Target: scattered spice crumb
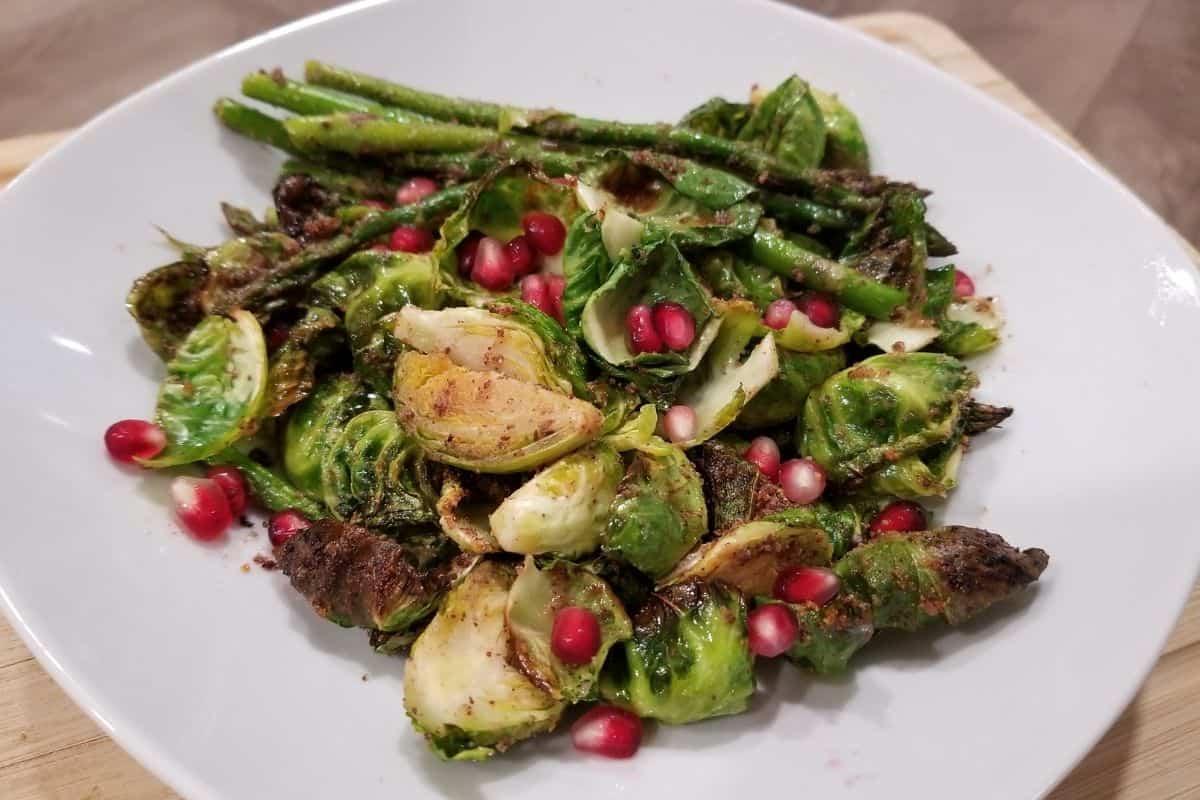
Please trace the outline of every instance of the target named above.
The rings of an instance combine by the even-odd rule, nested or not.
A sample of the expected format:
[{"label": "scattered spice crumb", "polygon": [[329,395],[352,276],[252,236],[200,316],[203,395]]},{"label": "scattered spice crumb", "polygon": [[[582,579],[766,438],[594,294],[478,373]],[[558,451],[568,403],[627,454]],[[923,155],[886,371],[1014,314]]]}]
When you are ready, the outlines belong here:
[{"label": "scattered spice crumb", "polygon": [[258,564],[264,571],[272,571],[278,568],[278,565],[275,559],[260,553],[255,555],[253,558],[254,563]]},{"label": "scattered spice crumb", "polygon": [[247,528],[253,528],[253,522],[247,517],[243,515],[239,519],[239,523],[242,527]]},{"label": "scattered spice crumb", "polygon": [[367,682],[368,680],[368,675],[364,673],[361,677],[361,681],[363,682]]},{"label": "scattered spice crumb", "polygon": [[240,570],[244,573],[249,573],[251,568],[249,563],[244,563],[240,566]]}]

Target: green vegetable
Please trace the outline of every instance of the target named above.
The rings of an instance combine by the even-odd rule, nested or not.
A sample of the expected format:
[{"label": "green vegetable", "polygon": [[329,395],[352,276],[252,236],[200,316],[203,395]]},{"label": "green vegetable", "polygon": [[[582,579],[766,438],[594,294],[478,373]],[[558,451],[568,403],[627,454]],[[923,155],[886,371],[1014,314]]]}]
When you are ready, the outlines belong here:
[{"label": "green vegetable", "polygon": [[303,401],[292,408],[286,419],[281,445],[282,465],[286,476],[296,487],[313,498],[324,499],[325,487],[322,479],[323,461],[348,421],[364,411],[388,408],[386,402],[377,395],[370,392],[353,376],[344,375],[334,377],[323,382]]},{"label": "green vegetable", "polygon": [[700,476],[681,449],[655,438],[633,452],[631,462],[617,489],[604,537],[603,547],[607,554],[625,561],[648,575],[657,577],[668,572],[696,543],[708,530],[708,515]]},{"label": "green vegetable", "polygon": [[749,143],[774,156],[783,164],[801,170],[818,166],[825,152],[826,128],[821,106],[806,82],[793,74],[768,94],[755,106],[737,134],[737,140]]},{"label": "green vegetable", "polygon": [[127,297],[126,307],[137,322],[146,344],[164,361],[170,359],[179,345],[204,317],[200,295],[207,282],[208,269],[202,264],[189,259],[158,267],[135,281]]},{"label": "green vegetable", "polygon": [[845,169],[868,173],[870,167],[868,147],[857,117],[834,95],[814,89],[810,91],[820,108],[826,131],[826,146],[821,165],[833,169]]},{"label": "green vegetable", "polygon": [[745,711],[755,688],[752,657],[747,641],[745,604],[740,594],[719,585],[693,581],[660,589],[634,617],[634,637],[612,653],[601,676],[600,691],[605,700],[628,708],[640,717],[656,719],[669,724],[683,724]]},{"label": "green vegetable", "polygon": [[289,328],[287,338],[270,358],[264,417],[271,418],[280,416],[310,393],[315,383],[317,367],[345,344],[340,322],[332,312],[322,308],[309,308],[302,319]]},{"label": "green vegetable", "polygon": [[[572,703],[595,698],[598,675],[611,647],[632,636],[632,624],[620,601],[604,580],[584,568],[565,561],[552,562],[540,570],[531,556],[527,556],[509,593],[506,615],[512,653],[512,663],[531,681],[555,698]],[[565,663],[552,651],[551,638],[556,614],[565,607],[583,608],[594,614],[599,624],[601,637],[598,650],[589,662],[579,665]]]},{"label": "green vegetable", "polygon": [[609,516],[610,508],[623,472],[622,460],[612,448],[601,442],[570,454],[548,465],[506,498],[489,517],[491,533],[504,551],[525,554],[554,553],[571,559],[598,549]]},{"label": "green vegetable", "polygon": [[758,468],[743,457],[745,444],[739,446],[718,440],[710,440],[697,449],[696,466],[704,481],[704,491],[708,502],[711,527],[718,535],[743,523],[756,520],[766,515],[792,505],[786,498],[778,484],[764,476]]},{"label": "green vegetable", "polygon": [[238,468],[244,477],[252,495],[258,504],[272,511],[295,509],[311,520],[327,517],[329,513],[324,506],[297,490],[289,481],[272,470],[258,463],[235,448],[230,448],[208,460],[213,464],[227,464]]},{"label": "green vegetable", "polygon": [[400,122],[427,122],[430,120],[417,114],[381,105],[353,95],[322,87],[314,86],[291,80],[278,73],[270,74],[261,71],[248,75],[243,79],[241,88],[244,95],[299,114],[309,116],[348,113],[368,114]]},{"label": "green vegetable", "polygon": [[712,136],[728,139],[736,139],[738,133],[745,124],[753,108],[748,104],[730,102],[722,98],[715,97],[688,112],[680,121],[680,125]]},{"label": "green vegetable", "polygon": [[756,395],[741,411],[734,423],[734,427],[740,429],[760,429],[790,422],[801,414],[808,394],[831,376],[844,368],[846,364],[846,356],[841,348],[811,353],[794,352],[780,348],[778,352],[779,374]]},{"label": "green vegetable", "polygon": [[939,323],[938,347],[951,355],[962,357],[973,355],[992,349],[999,343],[999,334],[1003,324],[1003,318],[995,299],[974,297],[953,301],[946,310],[945,316]]},{"label": "green vegetable", "polygon": [[167,447],[154,458],[139,461],[143,466],[159,468],[201,461],[220,452],[239,439],[253,432],[264,401],[267,379],[267,360],[262,332],[256,319],[248,312],[238,311],[230,318],[211,316],[204,319],[185,339],[167,364],[167,375],[160,388],[155,421],[167,434]]},{"label": "green vegetable", "polygon": [[574,391],[584,398],[591,396],[585,379],[585,361],[575,341],[552,319],[528,305],[495,304],[488,310],[466,307],[430,311],[411,305],[403,309],[396,319],[395,337],[406,346],[425,353],[443,352],[457,365],[476,370],[498,372],[509,377],[569,395]]},{"label": "green vegetable", "polygon": [[444,534],[466,552],[481,554],[499,552],[501,548],[492,534],[488,518],[505,495],[512,491],[510,487],[495,482],[492,476],[471,475],[451,469],[445,469],[436,508],[439,524]]},{"label": "green vegetable", "polygon": [[1016,550],[998,536],[982,530],[956,526],[925,532],[884,534],[849,552],[833,568],[842,583],[838,596],[823,608],[810,604],[792,606],[800,624],[800,634],[787,657],[822,673],[844,671],[850,657],[871,639],[875,631],[893,627],[912,632],[938,620],[957,626],[1039,578],[1049,562],[1047,554],[1039,549]]},{"label": "green vegetable", "polygon": [[827,328],[816,325],[801,311],[797,310],[792,312],[785,327],[772,333],[779,347],[793,352],[810,353],[833,350],[849,342],[854,333],[862,327],[865,322],[865,317],[851,309],[842,309],[837,328]]},{"label": "green vegetable", "polygon": [[822,466],[835,484],[859,479],[907,456],[916,456],[936,446],[954,440],[962,433],[962,409],[978,379],[964,366],[951,356],[929,353],[893,354],[871,357],[831,377],[807,398],[802,425],[802,451]]},{"label": "green vegetable", "polygon": [[468,150],[486,145],[496,140],[497,133],[460,125],[429,122],[403,122],[356,113],[337,113],[322,116],[294,117],[284,120],[283,125],[293,145],[303,152],[339,152],[356,156],[419,152],[440,152]]},{"label": "green vegetable", "polygon": [[456,365],[446,355],[406,352],[399,357],[393,394],[400,424],[421,443],[429,459],[482,472],[502,473],[532,470],[584,445],[598,436],[604,419],[600,411],[587,402],[494,373],[473,371]]},{"label": "green vegetable", "polygon": [[743,524],[699,546],[680,561],[671,572],[661,578],[660,583],[671,585],[691,580],[716,581],[739,590],[747,596],[770,595],[779,575],[790,567],[807,565],[822,566],[829,564],[833,554],[832,541],[814,520],[805,525],[798,519],[795,524],[763,520]]},{"label": "green vegetable", "polygon": [[376,529],[400,529],[434,522],[437,494],[432,487],[423,456],[415,441],[403,433],[392,410],[368,410],[351,418],[322,455],[321,474],[325,503],[338,519],[351,519]]},{"label": "green vegetable", "polygon": [[416,730],[425,735],[435,753],[444,759],[472,761],[485,759],[523,739],[554,728],[567,704],[536,685],[508,662],[509,634],[505,616],[517,569],[503,562],[485,561],[479,564],[447,595],[439,611],[411,647],[404,675],[404,704]]},{"label": "green vegetable", "polygon": [[697,424],[696,434],[688,441],[680,443],[682,447],[691,447],[710,438],[732,423],[755,395],[772,381],[779,373],[779,360],[773,336],[765,336],[751,347],[751,340],[763,332],[757,310],[746,302],[726,304],[720,331],[711,349],[698,369],[684,381],[678,395],[678,401],[691,407],[696,414]]},{"label": "green vegetable", "polygon": [[563,300],[563,316],[568,331],[575,337],[581,336],[581,321],[587,301],[610,277],[613,267],[603,238],[601,221],[596,213],[585,213],[577,217],[569,228],[563,251],[563,273],[565,280]]}]

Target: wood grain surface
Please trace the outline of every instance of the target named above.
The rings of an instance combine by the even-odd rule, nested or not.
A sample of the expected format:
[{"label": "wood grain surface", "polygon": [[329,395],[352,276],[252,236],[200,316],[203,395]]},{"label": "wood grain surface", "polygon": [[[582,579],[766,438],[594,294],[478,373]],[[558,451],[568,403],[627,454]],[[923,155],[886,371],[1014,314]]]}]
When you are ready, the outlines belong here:
[{"label": "wood grain surface", "polygon": [[[9,626],[0,618],[0,797],[4,800],[161,800],[178,796],[139,766],[79,711],[32,658]],[[1136,699],[1089,755],[1050,796],[1053,800],[1167,800],[1200,796],[1200,588],[1192,597],[1157,665]],[[1193,167],[1200,162],[1200,115],[1182,98],[1177,113],[1165,114],[1165,128],[1139,118],[1133,80],[1122,81],[1123,72],[1140,70],[1169,84],[1173,79],[1171,54],[1189,50],[1195,68],[1200,38],[1200,16],[1184,12],[1184,0],[1139,0],[1092,4],[1140,22],[1123,47],[1132,64],[1111,64],[1116,80],[1094,75],[1096,91],[1106,100],[1081,106],[1063,118],[1115,146],[1137,150],[1136,159],[1165,176],[1186,155]],[[845,22],[962,77],[1068,141],[1073,138],[951,30],[926,17],[902,12],[849,17]],[[63,135],[53,132],[0,141],[0,184],[9,179]],[[1199,186],[1167,181],[1134,188],[1159,192],[1158,199],[1200,226]],[[171,43],[186,40],[186,24],[162,33],[163,41],[130,43],[145,49],[147,58],[171,61]],[[1065,23],[1048,9],[1057,4],[1014,2],[1029,12],[1028,25]],[[853,9],[855,2],[831,1],[806,3],[833,11]],[[5,52],[5,32],[23,19],[0,16],[0,51]],[[272,3],[261,0],[244,5],[269,17]],[[47,78],[46,96],[52,98],[63,89]],[[1087,47],[1089,42],[1067,40],[1063,47]],[[80,14],[91,14],[92,4],[80,1]],[[234,33],[249,34],[250,30],[233,25]],[[36,16],[33,4],[18,7]],[[224,24],[219,21],[192,20],[198,24]],[[1170,134],[1181,131],[1184,144]]]}]

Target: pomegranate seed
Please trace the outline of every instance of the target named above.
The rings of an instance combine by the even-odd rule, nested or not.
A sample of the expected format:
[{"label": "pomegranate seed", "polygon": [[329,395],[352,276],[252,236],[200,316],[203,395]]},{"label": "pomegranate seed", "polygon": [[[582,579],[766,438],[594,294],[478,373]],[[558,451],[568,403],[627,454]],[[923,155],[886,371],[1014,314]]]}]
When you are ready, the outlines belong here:
[{"label": "pomegranate seed", "polygon": [[543,255],[552,256],[560,252],[564,246],[566,235],[566,229],[562,222],[552,214],[534,211],[525,214],[522,220],[522,227],[534,248]]},{"label": "pomegranate seed", "polygon": [[178,477],[173,480],[170,489],[178,518],[188,532],[197,540],[210,541],[220,537],[234,520],[225,491],[215,480],[186,477]]},{"label": "pomegranate seed", "polygon": [[516,277],[521,277],[529,274],[533,267],[534,253],[528,239],[521,235],[510,240],[506,245],[507,254]]},{"label": "pomegranate seed", "polygon": [[691,345],[695,338],[695,320],[689,311],[680,304],[668,301],[656,304],[653,309],[653,325],[666,347],[672,351],[679,352],[686,350]]},{"label": "pomegranate seed", "polygon": [[397,190],[395,196],[395,205],[400,206],[411,205],[438,191],[438,184],[429,178],[418,176],[410,179]]},{"label": "pomegranate seed", "polygon": [[756,655],[768,658],[773,658],[789,650],[797,638],[799,630],[797,622],[790,609],[780,604],[770,604],[759,607],[748,615],[748,633],[749,647]]},{"label": "pomegranate seed", "polygon": [[272,545],[276,547],[282,546],[285,542],[297,534],[310,527],[311,523],[304,515],[294,509],[286,509],[275,513],[268,519],[268,538]]},{"label": "pomegranate seed", "polygon": [[756,465],[762,474],[772,480],[777,480],[779,475],[781,460],[780,449],[774,440],[766,436],[761,436],[753,439],[744,455],[746,460]]},{"label": "pomegranate seed", "polygon": [[764,324],[773,329],[780,330],[786,328],[793,312],[798,310],[796,304],[788,299],[778,299],[769,304],[763,318]]},{"label": "pomegranate seed", "polygon": [[139,459],[150,459],[160,453],[167,446],[167,436],[161,427],[149,421],[134,419],[125,419],[112,424],[105,432],[104,439],[109,455],[116,460],[129,463]]},{"label": "pomegranate seed", "polygon": [[811,504],[821,496],[825,488],[827,478],[824,469],[810,459],[804,458],[790,460],[780,465],[779,480],[785,495],[791,502],[803,505]]},{"label": "pomegranate seed", "polygon": [[551,638],[551,648],[555,655],[566,664],[581,665],[589,663],[600,649],[601,641],[601,632],[598,619],[592,612],[582,607],[568,606],[557,612],[553,622]]},{"label": "pomegranate seed", "polygon": [[413,226],[400,226],[393,231],[389,240],[389,250],[400,252],[417,253],[427,252],[434,247],[434,237],[429,231]]},{"label": "pomegranate seed", "polygon": [[694,410],[686,405],[675,405],[668,409],[663,418],[663,430],[669,440],[676,443],[689,441],[696,435],[697,427],[697,419]]},{"label": "pomegranate seed", "polygon": [[627,313],[626,324],[631,353],[636,354],[644,353],[658,353],[663,351],[664,345],[660,334],[654,325],[653,313],[650,307],[644,304],[638,304],[631,307]]},{"label": "pomegranate seed", "polygon": [[924,509],[918,504],[908,501],[894,501],[883,508],[874,516],[869,524],[870,533],[924,531],[928,525]]},{"label": "pomegranate seed", "polygon": [[561,325],[565,324],[563,301],[566,279],[560,275],[547,275],[546,279],[553,313],[551,314]]},{"label": "pomegranate seed", "polygon": [[475,257],[479,243],[482,239],[483,235],[477,232],[471,232],[458,246],[456,251],[458,262],[459,275],[466,279],[470,277]]},{"label": "pomegranate seed", "polygon": [[492,291],[500,291],[510,288],[515,278],[513,268],[504,244],[492,237],[484,237],[479,242],[472,264],[471,279],[478,284]]},{"label": "pomegranate seed", "polygon": [[390,208],[388,204],[380,200],[368,199],[360,200],[361,205],[380,210],[387,210]]},{"label": "pomegranate seed", "polygon": [[805,314],[814,325],[824,328],[836,328],[840,321],[840,310],[835,300],[827,295],[818,293],[809,293],[802,296],[799,300],[797,306],[801,312]]},{"label": "pomegranate seed", "polygon": [[551,302],[548,285],[545,276],[538,274],[525,276],[521,281],[521,300],[537,308],[548,316],[553,316],[553,308]]},{"label": "pomegranate seed", "polygon": [[816,567],[795,567],[781,573],[774,584],[774,597],[789,603],[804,603],[811,602],[822,606],[838,594],[840,582],[836,574],[831,569]]},{"label": "pomegranate seed", "polygon": [[972,279],[965,273],[956,269],[954,275],[954,298],[961,299],[975,295],[976,289]]},{"label": "pomegranate seed", "polygon": [[613,706],[598,706],[589,710],[572,725],[571,734],[573,744],[578,750],[611,758],[628,758],[633,756],[640,747],[643,733],[643,725],[641,719],[627,710]]},{"label": "pomegranate seed", "polygon": [[206,476],[217,483],[225,493],[231,513],[234,517],[238,517],[245,511],[247,504],[247,490],[245,480],[239,468],[227,465],[211,466],[206,472]]}]

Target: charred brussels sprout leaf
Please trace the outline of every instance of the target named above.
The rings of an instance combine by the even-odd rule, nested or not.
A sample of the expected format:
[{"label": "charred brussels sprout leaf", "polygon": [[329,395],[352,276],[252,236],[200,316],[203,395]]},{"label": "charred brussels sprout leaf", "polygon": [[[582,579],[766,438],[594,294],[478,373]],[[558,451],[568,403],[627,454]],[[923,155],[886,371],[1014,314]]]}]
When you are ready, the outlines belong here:
[{"label": "charred brussels sprout leaf", "polygon": [[447,542],[415,540],[401,543],[357,526],[331,520],[317,520],[307,529],[286,541],[279,553],[279,564],[295,589],[308,600],[317,614],[342,626],[355,626],[387,631],[401,631],[433,613],[445,592],[473,563],[473,557],[460,554]]},{"label": "charred brussels sprout leaf", "polygon": [[742,450],[722,441],[708,441],[699,448],[696,463],[704,482],[705,495],[709,503],[712,529],[719,534],[744,522],[748,522],[792,505],[786,498],[778,484],[765,477],[756,466],[742,457]]},{"label": "charred brussels sprout leaf", "polygon": [[436,494],[430,482],[426,464],[415,441],[404,433],[391,410],[374,410],[361,413],[349,420],[322,456],[322,481],[326,506],[340,519],[351,519],[374,528],[394,529],[434,522]]},{"label": "charred brussels sprout leaf", "polygon": [[765,311],[767,305],[784,296],[783,279],[767,268],[744,259],[727,250],[712,250],[699,255],[699,271],[716,296],[726,300],[748,299],[761,311]]},{"label": "charred brussels sprout leaf", "polygon": [[834,328],[827,328],[816,325],[800,309],[792,312],[785,328],[772,332],[780,348],[794,352],[805,353],[812,353],[833,350],[849,342],[854,333],[862,327],[866,320],[865,316],[849,308],[841,310],[838,326]]},{"label": "charred brussels sprout leaf", "polygon": [[201,301],[201,293],[207,281],[207,267],[193,260],[184,260],[155,269],[137,280],[129,292],[126,303],[129,312],[137,322],[146,343],[161,359],[167,360],[173,355],[177,347],[205,316]]},{"label": "charred brussels sprout leaf", "polygon": [[508,661],[509,637],[505,616],[516,575],[515,568],[505,563],[486,561],[479,564],[449,593],[438,612],[412,646],[404,676],[405,708],[416,729],[425,735],[434,751],[442,758],[456,760],[481,760],[503,751],[516,742],[554,728],[567,704],[533,683]]},{"label": "charred brussels sprout leaf", "polygon": [[606,700],[633,710],[639,717],[656,719],[669,724],[683,724],[745,711],[755,688],[752,656],[748,648],[745,605],[740,593],[717,585],[694,581],[665,588],[656,593],[635,616],[633,638],[614,650],[602,672],[600,691]]},{"label": "charred brussels sprout leaf", "polygon": [[479,372],[457,366],[446,355],[405,352],[397,362],[394,398],[401,425],[420,442],[429,459],[481,472],[502,473],[532,470],[592,441],[599,434],[604,417],[592,404],[492,372]]},{"label": "charred brussels sprout leaf", "polygon": [[971,297],[951,303],[946,310],[945,318],[939,322],[940,332],[936,343],[944,352],[961,357],[975,355],[994,348],[999,342],[999,334],[1004,321],[997,302],[992,298]]},{"label": "charred brussels sprout leaf", "polygon": [[821,111],[826,133],[825,150],[821,166],[832,169],[843,169],[869,173],[870,166],[868,146],[856,115],[840,101],[837,96],[813,89],[812,93]]},{"label": "charred brussels sprout leaf", "polygon": [[814,168],[820,164],[826,148],[826,126],[820,105],[806,82],[793,74],[769,93],[754,107],[749,117],[737,132],[737,140],[754,144],[788,166],[800,169]]},{"label": "charred brussels sprout leaf", "polygon": [[846,367],[845,352],[840,348],[814,353],[799,353],[781,349],[778,351],[779,363],[779,374],[752,399],[739,414],[734,427],[741,429],[756,429],[769,427],[789,422],[801,415],[807,395],[831,376]]},{"label": "charred brussels sprout leaf", "polygon": [[845,669],[848,659],[879,630],[891,627],[912,632],[938,620],[957,626],[1038,579],[1048,564],[1049,556],[1038,548],[1019,551],[994,534],[982,530],[955,526],[925,532],[885,534],[850,552],[834,566],[841,583],[841,592],[831,603],[819,608],[812,604],[792,606],[800,623],[800,634],[788,657],[794,661],[805,663],[818,672],[836,672]]},{"label": "charred brussels sprout leaf", "polygon": [[822,531],[828,540],[833,559],[839,558],[862,541],[863,535],[863,521],[858,509],[852,505],[832,505],[822,502],[804,506],[795,506],[772,512],[764,517],[765,521],[782,523],[792,528],[816,528]]},{"label": "charred brussels sprout leaf", "polygon": [[625,561],[648,575],[659,576],[669,571],[708,530],[708,516],[700,476],[681,449],[660,440],[652,440],[646,447],[634,451],[631,462],[618,488],[604,537],[604,552]]},{"label": "charred brussels sprout leaf", "polygon": [[144,466],[158,468],[200,461],[219,453],[234,442],[253,432],[264,401],[267,376],[267,361],[263,336],[257,320],[248,312],[236,311],[231,318],[213,316],[205,318],[185,339],[167,365],[167,375],[160,389],[155,419],[167,434],[168,446],[156,457],[141,462]]},{"label": "charred brussels sprout leaf", "polygon": [[270,418],[281,416],[289,408],[304,399],[312,391],[318,366],[344,343],[340,321],[330,310],[311,307],[300,321],[290,328],[287,339],[270,359],[266,405],[263,416]]},{"label": "charred brussels sprout leaf", "polygon": [[396,338],[406,346],[425,353],[445,353],[456,365],[479,371],[495,371],[512,378],[568,395],[577,392],[583,397],[591,396],[585,380],[585,361],[576,344],[553,319],[524,304],[516,305],[496,304],[488,310],[462,306],[433,312],[410,305],[398,313],[395,330]]},{"label": "charred brussels sprout leaf", "polygon": [[964,366],[951,356],[930,353],[885,354],[869,358],[831,377],[807,398],[802,425],[802,451],[820,464],[834,482],[856,481],[908,456],[914,456],[956,439],[962,432],[962,408],[978,379]]},{"label": "charred brussels sprout leaf", "polygon": [[736,139],[739,132],[750,116],[753,109],[749,104],[731,102],[719,97],[715,97],[688,112],[680,122],[681,126],[726,139]]},{"label": "charred brussels sprout leaf", "polygon": [[[620,601],[604,580],[584,568],[568,562],[556,561],[539,570],[532,557],[528,555],[509,593],[506,616],[514,665],[532,682],[558,699],[573,703],[594,698],[597,679],[611,646],[632,636],[632,624]],[[555,655],[550,644],[555,615],[565,607],[581,607],[595,615],[600,625],[600,647],[590,662],[580,665],[566,664]]]},{"label": "charred brussels sprout leaf", "polygon": [[466,552],[481,554],[499,552],[501,548],[492,534],[488,517],[512,489],[493,476],[473,475],[446,468],[436,506],[439,524],[444,534]]},{"label": "charred brussels sprout leaf", "polygon": [[579,216],[569,228],[563,251],[563,274],[566,281],[563,298],[563,316],[568,330],[575,336],[581,336],[581,321],[587,301],[609,278],[613,268],[613,263],[607,252],[602,232],[602,224],[597,214],[589,213]]},{"label": "charred brussels sprout leaf", "polygon": [[601,442],[567,455],[547,466],[505,499],[489,517],[491,532],[503,550],[524,554],[553,553],[567,557],[577,557],[598,549],[623,469],[621,459],[612,448]]},{"label": "charred brussels sprout leaf", "polygon": [[820,566],[829,564],[833,554],[832,542],[817,524],[801,524],[799,520],[794,525],[763,520],[744,524],[700,545],[683,559],[671,573],[662,578],[662,583],[675,584],[694,579],[717,581],[737,589],[747,596],[770,595],[778,575],[790,567],[807,565]]},{"label": "charred brussels sprout leaf", "polygon": [[323,499],[325,490],[322,480],[322,465],[326,453],[334,444],[349,420],[364,411],[388,408],[383,399],[367,390],[357,379],[351,376],[337,376],[322,382],[308,398],[291,409],[285,424],[281,447],[284,472],[290,481],[302,491],[314,498]]}]

